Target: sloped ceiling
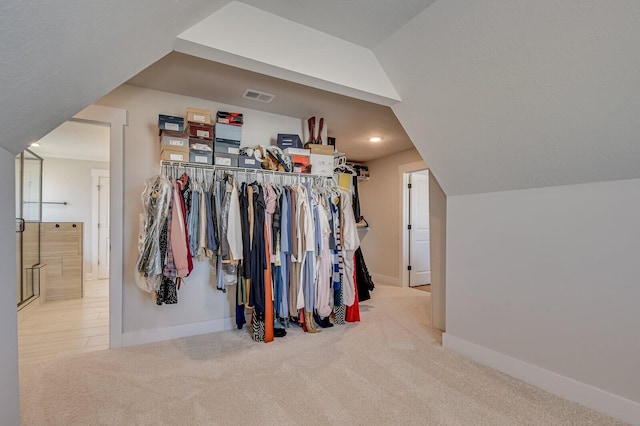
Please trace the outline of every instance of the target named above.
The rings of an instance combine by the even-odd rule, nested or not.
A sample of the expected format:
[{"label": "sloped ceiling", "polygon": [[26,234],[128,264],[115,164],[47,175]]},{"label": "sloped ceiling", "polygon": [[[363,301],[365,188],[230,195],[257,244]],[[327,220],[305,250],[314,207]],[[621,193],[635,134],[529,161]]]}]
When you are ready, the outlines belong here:
[{"label": "sloped ceiling", "polygon": [[[287,13],[287,18],[303,20],[303,10],[316,11],[322,19],[353,23],[349,40],[373,49],[402,101],[392,109],[448,194],[453,195],[640,177],[639,113],[640,109],[640,3],[629,0],[607,2],[538,0],[534,2],[442,0],[434,2],[397,31],[393,27],[431,2],[392,3],[404,13],[380,33],[392,34],[378,41],[363,29],[378,18],[388,2],[378,1],[369,11],[361,0],[352,0],[343,8],[316,9],[321,2],[302,0],[288,13],[282,0],[256,5],[271,13]],[[174,1],[168,0],[81,2],[27,2],[12,0],[0,4],[0,85],[3,89],[0,145],[16,153],[171,51],[176,36],[229,2],[225,1]],[[337,34],[345,24],[313,26]]]},{"label": "sloped ceiling", "polygon": [[[362,162],[410,149],[414,146],[393,112],[389,107],[306,86],[176,52],[172,52],[131,79],[127,83],[137,86],[209,100],[245,108],[255,109],[271,113],[304,119],[312,116],[323,117],[328,135],[337,139],[336,146],[339,151],[345,153],[350,160]],[[275,95],[275,99],[269,104],[246,99],[242,97],[246,89],[258,90]],[[373,136],[379,136],[383,138],[381,142],[373,144],[367,140]]]},{"label": "sloped ceiling", "polygon": [[534,2],[445,0],[435,3],[374,50],[403,101],[393,106],[394,111],[448,195],[466,194],[640,177],[640,3],[635,1],[538,0]]},{"label": "sloped ceiling", "polygon": [[0,2],[0,85],[2,92],[0,99],[0,145],[14,153],[19,152],[134,75],[172,50],[176,36],[229,2],[221,0],[147,0],[125,1],[112,0],[94,1],[66,1],[62,2],[8,0]]}]

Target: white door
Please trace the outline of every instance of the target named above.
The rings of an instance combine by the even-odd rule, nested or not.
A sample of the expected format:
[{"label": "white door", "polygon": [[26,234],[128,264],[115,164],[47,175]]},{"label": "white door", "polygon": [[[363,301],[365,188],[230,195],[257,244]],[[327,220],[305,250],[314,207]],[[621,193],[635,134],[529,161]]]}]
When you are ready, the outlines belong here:
[{"label": "white door", "polygon": [[109,209],[110,185],[110,180],[108,176],[99,176],[98,193],[98,275],[98,279],[105,279],[109,278],[109,257],[110,249],[109,230],[110,226]]},{"label": "white door", "polygon": [[409,175],[410,188],[409,193],[409,223],[410,227],[409,232],[409,264],[410,268],[409,279],[409,286],[416,286],[431,284],[430,249],[429,210],[429,180],[428,171],[422,172],[416,172]]}]

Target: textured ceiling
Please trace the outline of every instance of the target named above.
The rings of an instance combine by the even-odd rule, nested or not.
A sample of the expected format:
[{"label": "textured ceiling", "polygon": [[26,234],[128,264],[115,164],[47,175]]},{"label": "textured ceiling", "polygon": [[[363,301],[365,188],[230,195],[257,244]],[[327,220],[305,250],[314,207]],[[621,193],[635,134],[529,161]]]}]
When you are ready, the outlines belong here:
[{"label": "textured ceiling", "polygon": [[[581,0],[518,2],[508,0],[412,2],[375,2],[360,0],[319,2],[307,0],[295,2],[246,2],[367,47],[371,46],[403,101],[392,107],[403,126],[449,195],[465,194],[640,177],[640,83],[640,3],[633,1],[597,2]],[[10,0],[0,3],[0,86],[4,92],[0,100],[1,146],[16,153],[173,50],[176,36],[230,2],[197,0],[183,1],[160,0],[84,2],[30,2]]]},{"label": "textured ceiling", "polygon": [[477,2],[449,0],[436,2],[377,48],[375,52],[403,100],[392,108],[448,195],[466,194],[581,183],[640,177],[640,16],[640,3],[635,1],[589,2],[582,0],[519,2],[500,0]]}]

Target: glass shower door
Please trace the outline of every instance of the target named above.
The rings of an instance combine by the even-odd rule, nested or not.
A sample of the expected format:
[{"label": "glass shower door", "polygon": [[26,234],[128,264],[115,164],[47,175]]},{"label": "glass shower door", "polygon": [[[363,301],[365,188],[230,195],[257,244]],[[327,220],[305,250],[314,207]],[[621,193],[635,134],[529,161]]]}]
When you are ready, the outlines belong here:
[{"label": "glass shower door", "polygon": [[42,158],[28,150],[16,157],[16,249],[17,267],[16,282],[18,294],[17,301],[19,307],[36,295],[33,278],[32,268],[40,262],[40,231],[42,196]]}]

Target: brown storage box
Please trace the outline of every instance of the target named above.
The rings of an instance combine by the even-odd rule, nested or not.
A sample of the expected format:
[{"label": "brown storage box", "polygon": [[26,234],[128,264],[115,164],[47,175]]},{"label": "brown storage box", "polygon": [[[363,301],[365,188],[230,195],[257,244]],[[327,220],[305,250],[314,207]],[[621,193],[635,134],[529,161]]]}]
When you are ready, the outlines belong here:
[{"label": "brown storage box", "polygon": [[312,144],[311,144],[307,147],[310,149],[311,153],[312,154],[329,155],[333,155],[334,151],[334,146],[330,145]]},{"label": "brown storage box", "polygon": [[211,110],[188,107],[187,110],[187,121],[196,123],[205,124],[211,124]]},{"label": "brown storage box", "polygon": [[186,163],[189,162],[189,150],[182,150],[166,149],[161,150],[161,160],[166,161],[182,162]]},{"label": "brown storage box", "polygon": [[202,124],[191,122],[189,122],[189,126],[188,131],[190,138],[197,138],[209,140],[213,140],[214,134],[213,130],[213,126],[208,124]]}]

